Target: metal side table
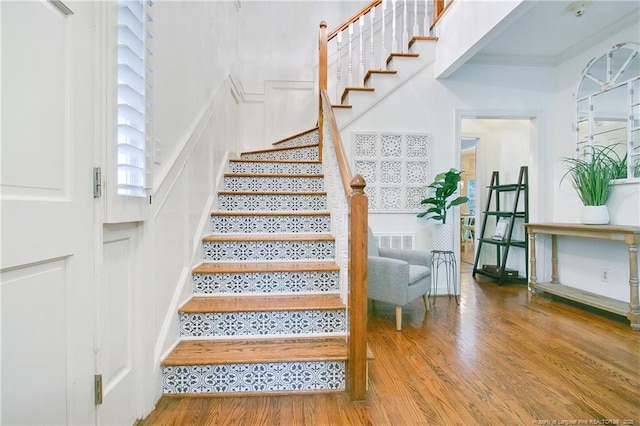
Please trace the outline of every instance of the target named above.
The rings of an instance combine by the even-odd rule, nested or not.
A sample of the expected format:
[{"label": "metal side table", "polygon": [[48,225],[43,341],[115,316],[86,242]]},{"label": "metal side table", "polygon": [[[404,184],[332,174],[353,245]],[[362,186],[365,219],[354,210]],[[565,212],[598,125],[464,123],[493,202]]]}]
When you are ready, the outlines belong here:
[{"label": "metal side table", "polygon": [[433,296],[434,297],[433,302],[435,306],[435,298],[437,295],[438,279],[440,267],[443,266],[446,277],[447,289],[450,299],[452,294],[451,290],[453,286],[453,295],[457,304],[459,305],[458,287],[457,278],[457,262],[453,251],[443,251],[435,250],[431,252],[432,254],[432,269],[431,273],[432,277],[432,283],[431,287]]}]

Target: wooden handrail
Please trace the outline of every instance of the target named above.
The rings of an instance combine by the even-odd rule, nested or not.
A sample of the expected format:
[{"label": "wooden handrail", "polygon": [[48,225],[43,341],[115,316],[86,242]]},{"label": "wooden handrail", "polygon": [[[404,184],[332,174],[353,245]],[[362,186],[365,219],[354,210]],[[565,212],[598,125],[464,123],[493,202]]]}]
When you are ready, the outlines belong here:
[{"label": "wooden handrail", "polygon": [[337,34],[347,28],[351,24],[356,22],[360,17],[364,15],[377,6],[382,3],[382,0],[374,0],[368,5],[364,7],[344,22],[338,27],[329,33],[328,40],[332,40]]},{"label": "wooden handrail", "polygon": [[338,163],[342,184],[345,192],[345,196],[348,200],[351,194],[351,178],[352,180],[351,170],[342,144],[340,135],[327,91],[325,89],[321,91],[321,101],[329,122],[329,129],[333,143],[335,147],[336,158]]},{"label": "wooden handrail", "polygon": [[433,21],[431,25],[430,30],[433,30],[440,19],[449,8],[454,1],[455,0],[450,0],[446,5],[445,7],[444,2],[444,0],[434,0],[434,11],[435,9],[434,17]]}]

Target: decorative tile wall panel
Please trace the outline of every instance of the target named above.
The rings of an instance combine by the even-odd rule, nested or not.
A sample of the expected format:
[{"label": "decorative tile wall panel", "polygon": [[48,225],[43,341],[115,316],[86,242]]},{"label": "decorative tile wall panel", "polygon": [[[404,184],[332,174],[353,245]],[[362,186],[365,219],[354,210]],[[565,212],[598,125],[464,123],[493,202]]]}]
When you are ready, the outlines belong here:
[{"label": "decorative tile wall panel", "polygon": [[307,310],[303,311],[238,312],[212,313],[180,313],[180,330],[181,336],[202,337],[246,336],[271,336],[338,333],[346,332],[346,310]]},{"label": "decorative tile wall panel", "polygon": [[224,189],[228,191],[255,192],[293,192],[298,191],[319,192],[324,190],[324,179],[321,177],[293,177],[271,176],[224,176]]},{"label": "decorative tile wall panel", "polygon": [[428,193],[427,186],[430,182],[430,152],[431,134],[354,133],[352,146],[353,166],[356,173],[360,173],[365,179],[367,184],[365,191],[368,197],[369,211],[373,213],[410,213],[422,211],[420,201],[426,197]]},{"label": "decorative tile wall panel", "polygon": [[335,259],[335,246],[333,241],[224,241],[220,242],[204,242],[203,255],[205,261],[266,261],[289,260],[306,260]]},{"label": "decorative tile wall panel", "polygon": [[168,394],[203,393],[262,392],[289,391],[340,390],[345,389],[345,361],[317,361],[315,362],[303,362],[248,364],[202,365],[170,367],[162,367],[163,383],[163,393]]},{"label": "decorative tile wall panel", "polygon": [[327,210],[327,205],[326,195],[301,195],[293,194],[289,195],[235,194],[218,194],[218,208],[222,211],[312,211]]},{"label": "decorative tile wall panel", "polygon": [[335,292],[339,291],[339,271],[305,271],[301,272],[281,271],[274,272],[232,273],[208,274],[193,274],[193,293],[198,294],[227,294],[250,293],[277,293],[282,292],[293,293],[310,292],[308,293]]},{"label": "decorative tile wall panel", "polygon": [[326,215],[316,215],[312,216],[306,215],[283,215],[275,216],[271,215],[259,216],[254,215],[240,216],[212,216],[212,233],[235,233],[239,234],[254,233],[304,233],[321,232],[326,233],[330,232],[330,216]]}]

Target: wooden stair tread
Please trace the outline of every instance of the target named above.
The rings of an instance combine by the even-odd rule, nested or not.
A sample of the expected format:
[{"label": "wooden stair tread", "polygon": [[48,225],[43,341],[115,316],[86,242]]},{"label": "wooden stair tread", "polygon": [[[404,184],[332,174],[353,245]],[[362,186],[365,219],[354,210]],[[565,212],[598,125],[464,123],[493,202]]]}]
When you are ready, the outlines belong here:
[{"label": "wooden stair tread", "polygon": [[303,135],[314,132],[314,131],[318,131],[318,127],[314,127],[314,128],[304,131],[301,132],[285,138],[272,143],[273,146],[284,143],[288,141],[297,137],[303,136]]},{"label": "wooden stair tread", "polygon": [[434,36],[416,36],[412,37],[408,45],[410,49],[416,41],[438,41],[438,37]]},{"label": "wooden stair tread", "polygon": [[243,296],[234,295],[228,296],[199,296],[193,297],[184,305],[178,311],[182,313],[249,312],[290,311],[294,311],[315,309],[320,310],[329,310],[344,309],[345,307],[339,295],[335,294],[309,294],[305,295],[275,295]]},{"label": "wooden stair tread", "polygon": [[375,88],[369,87],[345,87],[341,99],[341,104],[343,104],[350,90],[351,91],[372,92],[376,89]]},{"label": "wooden stair tread", "polygon": [[204,365],[230,363],[296,362],[315,361],[342,361],[347,359],[347,343],[344,337],[312,337],[308,338],[289,338],[238,340],[195,340],[181,341],[160,365],[166,366],[193,365]]},{"label": "wooden stair tread", "polygon": [[225,173],[223,177],[247,177],[258,178],[262,177],[269,178],[322,178],[325,176],[322,174],[279,174],[257,173]]},{"label": "wooden stair tread", "polygon": [[218,191],[218,195],[302,195],[323,196],[327,195],[326,191],[311,191],[307,192],[297,191],[286,191],[281,192],[271,191]]},{"label": "wooden stair tread", "polygon": [[335,108],[348,109],[352,108],[352,105],[348,104],[336,104],[332,105],[332,108]]},{"label": "wooden stair tread", "polygon": [[419,57],[419,54],[415,53],[391,53],[388,57],[386,62],[387,64],[388,65],[394,57],[406,57],[415,58]]},{"label": "wooden stair tread", "polygon": [[241,242],[248,241],[323,241],[333,241],[336,239],[333,235],[324,233],[304,234],[232,234],[210,235],[203,237],[202,241],[207,242],[223,242],[231,241],[233,242],[237,241]]},{"label": "wooden stair tread", "polygon": [[244,163],[285,163],[290,164],[288,163],[305,164],[319,164],[322,162],[319,160],[292,160],[262,159],[230,159],[229,162]]},{"label": "wooden stair tread", "polygon": [[311,143],[313,144],[308,144],[296,146],[292,146],[276,148],[267,149],[251,151],[242,152],[241,155],[246,155],[266,153],[285,151],[293,150],[312,147],[317,147],[320,145],[317,143]]},{"label": "wooden stair tread", "polygon": [[335,262],[317,261],[297,261],[295,262],[266,262],[236,263],[232,262],[220,263],[202,263],[194,268],[193,273],[199,274],[218,273],[243,273],[266,272],[300,272],[319,271],[334,272],[339,271],[339,267]]},{"label": "wooden stair tread", "polygon": [[366,74],[364,80],[365,85],[366,83],[371,76],[371,75],[376,74],[388,74],[392,75],[397,74],[397,70],[368,70]]},{"label": "wooden stair tread", "polygon": [[211,213],[211,216],[227,216],[231,217],[236,216],[330,216],[330,212],[326,211],[216,211]]}]

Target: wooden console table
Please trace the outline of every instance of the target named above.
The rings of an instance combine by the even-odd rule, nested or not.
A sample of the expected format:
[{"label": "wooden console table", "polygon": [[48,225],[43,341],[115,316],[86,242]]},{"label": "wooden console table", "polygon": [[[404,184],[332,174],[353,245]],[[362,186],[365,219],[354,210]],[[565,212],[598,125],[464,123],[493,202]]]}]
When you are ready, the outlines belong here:
[{"label": "wooden console table", "polygon": [[[640,227],[605,225],[588,225],[565,223],[526,223],[526,227],[530,242],[530,273],[529,288],[533,294],[544,292],[555,295],[627,317],[633,330],[640,331],[640,309],[638,263],[638,247],[640,243]],[[566,236],[592,238],[625,242],[628,248],[630,304],[558,283],[557,236]],[[546,234],[551,236],[551,283],[536,283],[536,267],[535,244],[536,234]]]}]

